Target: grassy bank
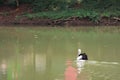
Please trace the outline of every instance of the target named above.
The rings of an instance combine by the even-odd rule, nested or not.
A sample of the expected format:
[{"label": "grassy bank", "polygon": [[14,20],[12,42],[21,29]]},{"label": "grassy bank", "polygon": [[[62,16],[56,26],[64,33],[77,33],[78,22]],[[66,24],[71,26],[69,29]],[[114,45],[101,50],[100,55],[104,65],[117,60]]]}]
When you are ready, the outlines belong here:
[{"label": "grassy bank", "polygon": [[36,12],[32,11],[31,5],[29,4],[21,4],[18,9],[13,8],[15,7],[4,6],[0,7],[1,12],[0,13],[0,25],[18,24],[37,25],[61,25],[78,26],[88,26],[99,25],[103,26],[104,24],[104,26],[108,25],[113,26],[119,26],[120,24],[120,10],[118,9],[99,9],[83,7],[79,8],[71,8],[59,10],[52,10],[40,11]]},{"label": "grassy bank", "polygon": [[83,9],[69,9],[71,10],[67,10],[55,11],[48,11],[44,12],[30,13],[32,14],[28,13],[21,16],[24,17],[26,17],[30,19],[40,18],[45,19],[55,19],[53,20],[59,19],[63,19],[74,18],[78,17],[79,19],[86,18],[87,18],[92,21],[97,22],[102,18],[104,17],[109,18],[115,18],[119,20],[120,18],[119,19],[120,15],[120,11],[109,11],[105,10],[107,11],[102,11],[102,12],[98,10]]}]

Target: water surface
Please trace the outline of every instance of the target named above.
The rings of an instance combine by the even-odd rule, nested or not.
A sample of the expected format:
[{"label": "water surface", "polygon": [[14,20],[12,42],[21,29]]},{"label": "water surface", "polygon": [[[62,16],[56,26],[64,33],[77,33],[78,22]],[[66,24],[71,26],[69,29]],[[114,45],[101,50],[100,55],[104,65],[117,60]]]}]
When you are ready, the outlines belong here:
[{"label": "water surface", "polygon": [[[6,27],[0,27],[0,80],[120,80],[120,49],[120,31],[119,27],[117,28],[106,27],[104,28],[93,27],[77,28],[79,27],[73,28],[49,28],[43,27],[45,28],[37,27]],[[77,54],[77,50],[78,48],[82,49],[82,52],[86,52],[88,56],[89,60],[84,63],[84,66],[80,67],[79,64],[82,64],[76,61]]]}]

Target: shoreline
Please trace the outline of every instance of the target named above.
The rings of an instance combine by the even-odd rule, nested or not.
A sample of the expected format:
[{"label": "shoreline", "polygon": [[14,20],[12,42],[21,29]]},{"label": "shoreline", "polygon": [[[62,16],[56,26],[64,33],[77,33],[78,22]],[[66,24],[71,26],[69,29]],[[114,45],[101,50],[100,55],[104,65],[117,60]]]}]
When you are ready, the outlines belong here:
[{"label": "shoreline", "polygon": [[90,20],[86,18],[87,19],[72,18],[74,19],[68,18],[70,19],[59,19],[55,20],[49,19],[32,19],[22,18],[18,20],[12,19],[8,20],[10,19],[5,18],[2,20],[0,20],[0,26],[9,25],[26,25],[30,26],[34,25],[39,26],[74,26],[72,27],[77,26],[120,26],[120,20],[105,18],[101,19],[99,22],[95,22],[91,21]]},{"label": "shoreline", "polygon": [[[20,5],[20,6],[17,10],[15,7],[3,6],[0,7],[0,26],[5,25],[28,25],[32,26],[30,25],[45,26],[120,26],[120,17],[103,17],[99,20],[96,22],[89,19],[91,18],[87,17],[83,18],[77,17],[77,15],[72,16],[62,19],[51,19],[55,17],[54,16],[51,18],[49,18],[49,16],[50,14],[48,13],[47,12],[48,18],[44,18],[44,15],[42,16],[43,18],[37,17],[39,16],[33,17],[36,15],[31,15],[33,16],[32,18],[28,16],[29,17],[23,16],[22,15],[26,13],[27,13],[31,14],[32,12],[31,8],[29,4],[24,4]],[[65,14],[60,15],[62,14],[59,14],[59,15],[56,13],[53,13],[49,12],[51,13],[52,16],[52,14],[56,15],[56,14],[59,16],[63,16],[65,17],[64,15],[67,15]],[[76,13],[75,11],[74,13]],[[40,13],[39,15],[41,15]]]}]

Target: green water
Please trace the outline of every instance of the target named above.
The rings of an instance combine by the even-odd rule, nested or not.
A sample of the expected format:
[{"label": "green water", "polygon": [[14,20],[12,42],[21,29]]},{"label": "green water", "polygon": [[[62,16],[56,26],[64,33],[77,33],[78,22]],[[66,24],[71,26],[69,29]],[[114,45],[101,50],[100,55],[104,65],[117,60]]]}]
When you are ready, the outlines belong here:
[{"label": "green water", "polygon": [[[88,28],[90,27],[81,28],[75,27],[77,28],[52,28],[46,27],[48,28],[34,27],[25,27],[27,28],[21,27],[0,27],[0,80],[69,80],[81,80],[120,80],[120,31],[119,27],[117,28],[102,28],[94,27]],[[85,64],[82,68],[79,74],[78,71],[78,67],[76,59],[77,57],[77,50],[79,47],[82,51],[87,53],[89,60],[85,62]]]}]

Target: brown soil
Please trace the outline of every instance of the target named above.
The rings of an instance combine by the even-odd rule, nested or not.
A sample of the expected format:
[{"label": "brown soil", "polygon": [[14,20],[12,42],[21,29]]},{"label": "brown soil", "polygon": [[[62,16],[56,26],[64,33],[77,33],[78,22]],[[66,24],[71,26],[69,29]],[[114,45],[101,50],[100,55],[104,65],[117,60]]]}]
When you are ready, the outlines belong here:
[{"label": "brown soil", "polygon": [[44,26],[50,25],[54,26],[55,25],[60,25],[75,26],[107,26],[105,25],[110,26],[120,26],[120,19],[115,17],[111,18],[103,18],[98,22],[93,22],[91,21],[87,18],[81,19],[78,17],[73,17],[66,19],[62,20],[64,19],[60,20],[62,19],[55,20],[49,19],[29,19],[25,17],[23,18],[18,19],[15,17],[25,13],[26,12],[32,13],[30,12],[32,12],[30,6],[27,4],[23,4],[19,6],[20,7],[16,9],[15,7],[5,6],[1,6],[0,9],[0,25],[16,25],[14,24],[19,25],[17,24],[22,25],[46,25]]}]

